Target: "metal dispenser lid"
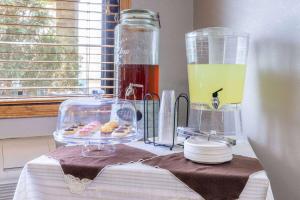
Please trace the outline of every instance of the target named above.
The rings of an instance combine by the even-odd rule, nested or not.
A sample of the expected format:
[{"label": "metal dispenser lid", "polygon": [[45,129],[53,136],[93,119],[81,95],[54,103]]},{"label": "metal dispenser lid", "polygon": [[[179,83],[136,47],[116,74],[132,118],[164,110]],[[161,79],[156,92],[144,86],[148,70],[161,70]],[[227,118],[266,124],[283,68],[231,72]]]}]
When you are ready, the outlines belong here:
[{"label": "metal dispenser lid", "polygon": [[160,28],[160,20],[159,13],[150,10],[144,9],[125,9],[127,10],[122,10],[120,13],[120,21],[122,24],[122,21],[127,20],[133,20],[138,19],[148,21],[146,22],[152,25],[159,26]]}]

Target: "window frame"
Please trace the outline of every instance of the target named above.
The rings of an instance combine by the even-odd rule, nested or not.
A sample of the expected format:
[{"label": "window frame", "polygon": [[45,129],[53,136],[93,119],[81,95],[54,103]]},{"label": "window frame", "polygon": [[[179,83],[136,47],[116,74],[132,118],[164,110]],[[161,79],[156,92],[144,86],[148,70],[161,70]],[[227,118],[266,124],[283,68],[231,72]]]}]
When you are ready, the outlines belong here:
[{"label": "window frame", "polygon": [[[10,99],[0,99],[0,119],[22,118],[43,117],[53,117],[57,116],[59,107],[61,103],[62,102],[66,100],[71,97],[32,97],[34,98]],[[131,8],[131,0],[120,0],[120,10],[128,9]],[[108,95],[109,98],[112,95]]]}]

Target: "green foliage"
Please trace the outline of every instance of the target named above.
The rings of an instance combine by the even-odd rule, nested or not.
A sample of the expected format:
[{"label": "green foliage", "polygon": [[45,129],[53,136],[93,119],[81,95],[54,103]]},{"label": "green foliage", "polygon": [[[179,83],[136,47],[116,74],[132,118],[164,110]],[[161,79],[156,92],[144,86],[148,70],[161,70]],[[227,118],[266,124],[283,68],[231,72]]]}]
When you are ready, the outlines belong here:
[{"label": "green foliage", "polygon": [[[54,10],[38,9],[32,9],[32,7],[51,7],[55,8],[55,1],[35,0],[0,0],[0,5],[12,5],[16,6],[0,6],[0,61],[0,78],[13,78],[20,79],[19,83],[24,87],[64,87],[79,86],[78,80],[29,80],[27,79],[42,78],[78,78],[78,71],[62,71],[65,70],[78,70],[80,66],[77,62],[81,60],[78,54],[78,47],[75,46],[78,43],[76,35],[77,33],[75,29],[56,28],[57,24],[62,23],[77,23],[73,20],[59,19],[51,19],[57,14]],[[43,89],[45,90],[35,89],[23,90],[25,95],[32,96],[41,95],[41,90],[46,96],[52,92],[67,92],[63,90]],[[0,82],[0,87],[12,87],[16,81],[8,80],[4,80]],[[1,95],[11,96],[17,93],[10,90],[4,90]],[[74,44],[74,46],[55,46],[54,44]],[[69,63],[67,62],[62,63],[57,61],[74,61]],[[14,60],[14,62],[6,62],[3,60]],[[21,79],[27,78],[26,81]],[[67,37],[60,35],[67,35]]]}]

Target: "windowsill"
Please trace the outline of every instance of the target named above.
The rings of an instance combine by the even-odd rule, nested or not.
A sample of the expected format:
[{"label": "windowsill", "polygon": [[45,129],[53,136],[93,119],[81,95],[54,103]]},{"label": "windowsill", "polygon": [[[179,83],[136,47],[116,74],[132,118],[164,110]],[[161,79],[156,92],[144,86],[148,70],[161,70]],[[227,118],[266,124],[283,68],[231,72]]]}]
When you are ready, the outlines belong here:
[{"label": "windowsill", "polygon": [[69,98],[70,97],[38,97],[36,98],[16,98],[0,99],[0,106],[5,105],[18,105],[31,104],[35,104],[42,103],[40,104],[46,103],[50,103],[61,102]]},{"label": "windowsill", "polygon": [[[55,117],[57,116],[60,104],[71,97],[65,96],[63,97],[47,97],[31,98],[27,98],[5,99],[0,99],[0,119],[24,118],[41,117]],[[105,95],[102,96],[105,98],[112,98],[113,96],[109,94]],[[85,96],[80,96],[83,97],[87,97]]]},{"label": "windowsill", "polygon": [[69,98],[67,97],[60,97],[56,98],[35,98],[13,99],[4,99],[0,100],[0,119],[20,118],[41,117],[53,117],[57,116],[58,110],[61,102]]}]

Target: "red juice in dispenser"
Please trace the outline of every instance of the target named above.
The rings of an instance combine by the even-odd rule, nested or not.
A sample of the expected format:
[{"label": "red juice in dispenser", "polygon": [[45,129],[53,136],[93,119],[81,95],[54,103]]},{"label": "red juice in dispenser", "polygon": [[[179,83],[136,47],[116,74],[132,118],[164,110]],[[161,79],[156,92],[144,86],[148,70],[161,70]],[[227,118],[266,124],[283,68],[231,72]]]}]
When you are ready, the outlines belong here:
[{"label": "red juice in dispenser", "polygon": [[[158,94],[159,92],[159,66],[157,65],[135,64],[123,64],[119,66],[119,97],[123,99],[138,100],[142,100],[147,93],[153,93]],[[128,87],[130,87],[130,84],[135,84],[134,91],[134,95],[131,95],[126,97],[126,92]]]}]

